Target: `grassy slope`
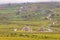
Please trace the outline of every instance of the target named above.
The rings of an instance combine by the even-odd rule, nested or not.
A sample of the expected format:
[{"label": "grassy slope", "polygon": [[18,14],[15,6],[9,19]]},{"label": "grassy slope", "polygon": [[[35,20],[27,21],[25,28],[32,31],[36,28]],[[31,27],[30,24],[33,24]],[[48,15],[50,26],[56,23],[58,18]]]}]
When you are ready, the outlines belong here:
[{"label": "grassy slope", "polygon": [[[5,17],[8,18],[9,20],[13,20],[13,21],[8,21],[8,20],[6,20],[5,21],[4,20],[2,21],[2,20],[0,20],[0,28],[7,28],[7,29],[0,29],[0,32],[5,32],[6,31],[8,32],[8,31],[12,31],[13,29],[11,30],[9,28],[20,28],[20,29],[26,26],[26,25],[29,25],[29,27],[31,27],[36,30],[35,31],[38,31],[38,30],[40,27],[43,27],[46,28],[47,25],[50,24],[52,21],[49,21],[49,20],[44,20],[44,17],[47,17],[44,14],[47,14],[43,12],[38,12],[37,13],[35,11],[31,10],[31,11],[28,11],[28,14],[32,16],[32,18],[31,21],[16,21],[16,20],[26,20],[24,18],[22,18],[22,16],[28,15],[23,13],[23,14],[19,15],[17,17],[16,12],[17,12],[19,6],[14,6],[9,8],[5,10],[0,10],[0,14],[2,14],[0,15],[0,19],[3,17]],[[40,34],[37,34],[38,37],[35,38],[35,37],[32,38],[31,36],[32,36],[33,34],[29,34],[30,37],[29,38],[25,36],[25,37],[24,36],[22,37],[20,36],[20,37],[0,37],[0,40],[4,40],[5,39],[5,40],[52,40],[53,39],[53,40],[59,40],[60,39],[60,34],[42,34],[40,33]],[[50,9],[50,10],[54,10],[54,12],[56,12],[56,14],[58,14],[59,15],[59,17],[56,18],[57,20],[60,20],[60,18],[59,17],[60,17],[60,11],[59,10],[60,10],[60,8],[52,8],[52,9],[48,8],[46,5],[44,6],[44,5],[41,6],[43,9]],[[6,34],[5,35],[1,34],[0,36],[2,35],[2,36],[5,36],[10,33],[9,33]],[[57,24],[59,24],[60,25],[60,21],[59,21],[59,23],[56,24],[57,25],[57,28],[58,28],[58,25]],[[33,17],[34,14],[38,14],[36,16]],[[36,19],[39,19],[39,21],[36,21]],[[35,4],[32,5],[34,8]],[[20,32],[20,30],[17,31]],[[60,31],[57,31],[57,32],[60,32]],[[41,15],[39,15],[41,13]],[[2,17],[1,15],[3,15]],[[41,15],[43,15],[42,17]],[[54,28],[56,27],[54,26]],[[46,35],[48,36],[46,37]],[[41,37],[40,39],[39,37]],[[33,15],[30,14],[33,14]],[[16,35],[19,36],[19,35]],[[42,38],[44,38],[42,39]],[[32,11],[33,11],[33,12]],[[29,18],[30,18],[30,17]],[[39,17],[39,18],[38,17]],[[15,20],[15,21],[14,20]],[[59,26],[60,27],[60,26]],[[53,28],[52,28],[53,29]],[[59,29],[58,29],[59,30]],[[23,33],[24,34],[24,33]],[[47,38],[47,39],[46,39]]]},{"label": "grassy slope", "polygon": [[[43,10],[48,10],[48,9],[53,10],[53,12],[54,14],[58,14],[59,16],[54,16],[55,18],[53,18],[53,20],[56,19],[56,20],[60,20],[60,18],[59,17],[60,17],[60,11],[59,10],[60,10],[60,8],[53,8],[51,9],[51,8],[49,8],[50,7],[50,4],[29,4],[29,5],[27,5],[27,6],[25,5],[27,7],[27,9],[26,9],[27,11],[25,11],[23,10],[23,12],[20,12],[20,14],[19,15],[16,15],[16,13],[18,11],[19,5],[16,6],[10,6],[7,9],[0,10],[0,14],[2,14],[0,15],[0,20],[5,20],[6,19],[6,20],[15,20],[16,21],[16,20],[27,20],[28,21],[30,20],[30,21],[40,21],[41,22],[41,25],[43,23],[44,26],[46,24],[47,25],[47,23],[44,21],[46,16],[47,17],[46,15],[49,14],[47,12],[43,12]],[[38,6],[38,7],[41,7],[41,8],[39,8],[40,11],[37,11],[38,10],[32,7],[35,7]],[[31,8],[28,8],[28,6],[31,6]],[[52,22],[52,21],[46,20],[46,21]],[[41,22],[41,20],[44,22]],[[42,9],[41,11],[40,9]],[[12,24],[13,26],[14,24]],[[31,23],[31,22],[28,22]],[[25,14],[25,13],[27,13]],[[3,15],[1,16],[1,15]],[[21,24],[22,24],[23,22]],[[54,5],[55,5],[55,4]],[[21,5],[20,5],[21,6]],[[52,5],[51,5],[52,6]],[[32,9],[33,8],[33,9]],[[43,8],[43,9],[42,8]],[[36,14],[36,15],[35,15]],[[60,22],[60,21],[59,21]],[[7,22],[6,22],[7,23]],[[35,23],[35,22],[34,22]],[[45,22],[45,23],[44,23]],[[36,24],[35,25],[36,25]]]}]

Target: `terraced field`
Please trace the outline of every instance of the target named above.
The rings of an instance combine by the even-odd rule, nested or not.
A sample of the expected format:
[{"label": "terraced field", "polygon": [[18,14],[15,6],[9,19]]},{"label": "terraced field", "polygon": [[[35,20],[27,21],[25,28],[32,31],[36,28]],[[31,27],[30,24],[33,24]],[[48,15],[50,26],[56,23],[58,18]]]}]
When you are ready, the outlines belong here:
[{"label": "terraced field", "polygon": [[23,4],[4,4],[7,6],[2,6],[5,8],[0,8],[0,40],[60,40],[60,3],[27,3],[29,4],[25,3],[21,3]]},{"label": "terraced field", "polygon": [[[16,35],[12,34],[14,35],[9,35],[9,37],[7,36],[8,37],[4,37],[6,36],[0,37],[0,40],[60,40],[60,34],[50,34],[52,33],[48,34],[41,34],[43,33],[37,34],[21,34],[21,33],[17,35],[15,34]],[[15,36],[15,37],[14,38],[14,36]]]}]

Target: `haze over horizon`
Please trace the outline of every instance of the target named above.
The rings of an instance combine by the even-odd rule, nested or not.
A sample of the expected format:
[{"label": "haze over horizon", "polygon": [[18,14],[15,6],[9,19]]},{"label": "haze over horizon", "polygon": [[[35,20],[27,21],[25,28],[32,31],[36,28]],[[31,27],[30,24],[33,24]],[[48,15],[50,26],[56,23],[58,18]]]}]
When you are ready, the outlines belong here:
[{"label": "haze over horizon", "polygon": [[21,3],[32,2],[60,2],[60,0],[0,0],[0,4],[11,3]]}]

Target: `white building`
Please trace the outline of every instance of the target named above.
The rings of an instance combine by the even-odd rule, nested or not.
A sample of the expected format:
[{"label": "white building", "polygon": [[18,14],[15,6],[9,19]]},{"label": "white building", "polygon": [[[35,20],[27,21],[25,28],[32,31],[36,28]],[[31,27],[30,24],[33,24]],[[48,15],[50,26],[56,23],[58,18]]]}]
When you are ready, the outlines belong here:
[{"label": "white building", "polygon": [[16,33],[17,29],[17,28],[15,28],[14,30]]}]

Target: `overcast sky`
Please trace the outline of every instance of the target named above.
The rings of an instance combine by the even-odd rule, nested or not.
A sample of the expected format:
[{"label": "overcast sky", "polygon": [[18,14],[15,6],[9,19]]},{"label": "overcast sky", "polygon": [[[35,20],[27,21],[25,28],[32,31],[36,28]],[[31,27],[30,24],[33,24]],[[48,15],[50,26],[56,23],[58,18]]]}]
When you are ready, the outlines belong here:
[{"label": "overcast sky", "polygon": [[17,3],[28,2],[47,2],[54,1],[58,1],[59,3],[60,0],[0,0],[0,4],[5,3]]}]

